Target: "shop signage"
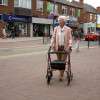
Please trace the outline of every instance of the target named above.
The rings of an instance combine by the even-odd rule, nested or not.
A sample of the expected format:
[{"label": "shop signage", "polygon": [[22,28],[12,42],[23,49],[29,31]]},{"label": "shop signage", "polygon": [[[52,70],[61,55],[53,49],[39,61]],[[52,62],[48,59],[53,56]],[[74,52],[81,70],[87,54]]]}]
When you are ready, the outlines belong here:
[{"label": "shop signage", "polygon": [[37,18],[33,17],[32,19],[32,23],[36,23],[43,24],[53,24],[53,20],[51,19],[41,18]]},{"label": "shop signage", "polygon": [[13,22],[29,22],[27,23],[31,22],[31,17],[21,16],[9,15],[3,15],[3,20],[6,21],[10,22],[8,21]]},{"label": "shop signage", "polygon": [[8,20],[13,21],[11,20],[16,21],[21,21],[25,22],[26,20],[26,18],[22,18],[14,16],[8,16]]}]

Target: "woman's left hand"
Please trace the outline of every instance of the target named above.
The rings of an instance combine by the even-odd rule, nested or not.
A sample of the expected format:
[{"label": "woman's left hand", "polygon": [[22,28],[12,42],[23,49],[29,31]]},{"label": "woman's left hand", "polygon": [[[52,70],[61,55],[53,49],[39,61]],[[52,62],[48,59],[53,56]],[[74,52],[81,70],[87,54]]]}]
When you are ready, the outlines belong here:
[{"label": "woman's left hand", "polygon": [[71,46],[66,49],[65,50],[66,52],[71,53],[72,51],[72,47]]}]

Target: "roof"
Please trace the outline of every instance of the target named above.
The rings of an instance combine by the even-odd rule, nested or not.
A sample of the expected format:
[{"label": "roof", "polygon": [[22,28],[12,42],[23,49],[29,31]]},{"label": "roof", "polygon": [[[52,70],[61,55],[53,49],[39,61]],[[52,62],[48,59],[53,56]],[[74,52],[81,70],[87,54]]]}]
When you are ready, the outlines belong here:
[{"label": "roof", "polygon": [[[55,1],[56,2],[65,4],[70,5],[71,5],[71,2],[70,2],[66,0],[55,0]],[[54,1],[54,0],[51,0],[53,1]]]},{"label": "roof", "polygon": [[73,2],[70,2],[66,0],[50,0],[53,2],[61,3],[66,5],[74,7],[81,8],[81,9],[84,8],[85,11],[89,12],[96,13],[96,9],[92,6],[88,4],[84,3],[83,7],[82,4],[81,6],[80,2],[73,0],[71,1]]},{"label": "roof", "polygon": [[96,9],[92,6],[88,4],[84,4],[84,10],[88,12],[96,13]]},{"label": "roof", "polygon": [[71,2],[73,6],[80,8],[83,8],[81,4],[79,3],[81,2],[73,1]]},{"label": "roof", "polygon": [[[70,2],[66,0],[55,0],[56,1],[55,2],[60,3],[70,6],[81,8],[82,8],[80,4],[77,2],[78,3],[73,2],[75,3],[71,2]],[[51,1],[53,1],[54,2],[54,0]]]}]

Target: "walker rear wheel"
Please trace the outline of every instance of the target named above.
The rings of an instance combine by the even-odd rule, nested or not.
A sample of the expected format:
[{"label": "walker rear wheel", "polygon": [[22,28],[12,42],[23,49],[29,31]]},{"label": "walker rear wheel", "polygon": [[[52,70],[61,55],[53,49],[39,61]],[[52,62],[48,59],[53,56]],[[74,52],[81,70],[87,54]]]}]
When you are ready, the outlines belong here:
[{"label": "walker rear wheel", "polygon": [[69,70],[69,73],[67,70],[67,86],[69,86],[71,81],[72,81],[73,77],[73,72],[72,74]]},{"label": "walker rear wheel", "polygon": [[47,80],[47,84],[50,85],[50,83],[52,76],[52,71],[47,71],[47,75],[46,76]]}]

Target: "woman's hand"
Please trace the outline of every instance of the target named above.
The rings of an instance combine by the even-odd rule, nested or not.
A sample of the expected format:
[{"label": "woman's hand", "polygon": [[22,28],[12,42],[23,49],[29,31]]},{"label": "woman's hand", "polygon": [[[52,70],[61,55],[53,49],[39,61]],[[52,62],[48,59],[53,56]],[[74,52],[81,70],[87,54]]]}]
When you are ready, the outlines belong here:
[{"label": "woman's hand", "polygon": [[70,45],[69,50],[70,51],[72,52],[72,47]]},{"label": "woman's hand", "polygon": [[65,50],[66,52],[71,53],[72,51],[72,47],[70,46],[66,49]]}]

